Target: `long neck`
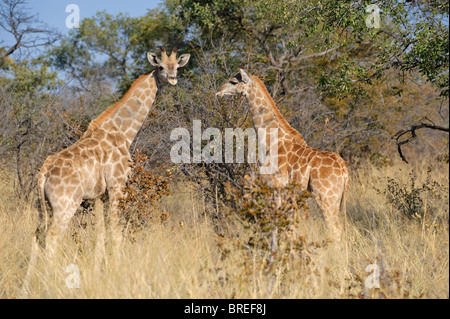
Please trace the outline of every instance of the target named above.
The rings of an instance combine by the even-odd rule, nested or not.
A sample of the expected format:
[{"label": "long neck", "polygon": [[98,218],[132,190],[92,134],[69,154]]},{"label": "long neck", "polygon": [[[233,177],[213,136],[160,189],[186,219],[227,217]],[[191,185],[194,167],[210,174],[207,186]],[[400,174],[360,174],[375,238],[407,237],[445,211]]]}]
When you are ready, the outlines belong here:
[{"label": "long neck", "polygon": [[99,117],[92,121],[84,136],[99,128],[109,132],[122,132],[130,146],[140,129],[152,106],[157,92],[157,83],[153,72],[141,76],[135,81],[127,93],[123,96],[121,100],[116,103],[103,112]]},{"label": "long neck", "polygon": [[267,90],[266,86],[264,84],[259,78],[252,76],[253,80],[248,94],[248,98],[253,118],[255,129],[263,128],[264,129],[277,128],[287,134],[295,135],[298,141],[306,144],[301,134],[290,126],[288,122],[284,118]]}]

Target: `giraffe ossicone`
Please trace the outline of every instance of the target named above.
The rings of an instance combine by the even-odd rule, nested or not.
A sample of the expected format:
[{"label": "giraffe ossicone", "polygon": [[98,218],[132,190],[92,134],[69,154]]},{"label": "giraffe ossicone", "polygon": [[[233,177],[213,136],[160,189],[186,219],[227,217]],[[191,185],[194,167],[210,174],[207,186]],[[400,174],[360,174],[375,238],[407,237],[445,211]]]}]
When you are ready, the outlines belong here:
[{"label": "giraffe ossicone", "polygon": [[[238,73],[219,88],[216,94],[218,96],[231,96],[244,95],[248,100],[254,123],[255,129],[263,129],[267,132],[271,129],[276,129],[278,133],[278,142],[276,146],[276,152],[267,155],[277,157],[270,160],[278,164],[274,174],[263,176],[274,189],[278,189],[293,181],[304,190],[309,190],[322,212],[334,239],[340,241],[342,230],[342,224],[340,220],[340,212],[345,215],[346,204],[349,188],[349,176],[347,166],[344,160],[336,153],[315,149],[307,145],[301,134],[293,128],[289,124],[283,117],[270,95],[265,85],[258,77],[248,74],[241,68]],[[271,138],[267,135],[267,141]]]}]

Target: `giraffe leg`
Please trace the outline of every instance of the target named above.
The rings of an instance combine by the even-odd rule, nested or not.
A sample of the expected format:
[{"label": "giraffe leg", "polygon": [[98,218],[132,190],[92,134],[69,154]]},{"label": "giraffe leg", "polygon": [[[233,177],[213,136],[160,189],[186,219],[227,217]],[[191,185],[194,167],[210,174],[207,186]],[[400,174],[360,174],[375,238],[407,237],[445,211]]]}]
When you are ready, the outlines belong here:
[{"label": "giraffe leg", "polygon": [[[272,232],[272,236],[270,244],[270,248],[271,252],[269,259],[268,266],[270,267],[273,263],[275,261],[275,257],[277,253],[278,247],[278,230],[276,224],[274,224],[273,227]],[[281,207],[282,203],[281,193],[280,195],[281,190],[277,189],[274,193],[274,199],[276,204],[276,208],[278,211]]]},{"label": "giraffe leg", "polygon": [[337,209],[334,207],[324,212],[324,217],[327,225],[331,232],[332,236],[333,239],[338,242],[341,240],[342,234],[342,225],[339,216],[339,208]]},{"label": "giraffe leg", "polygon": [[331,233],[333,239],[338,242],[341,240],[342,226],[339,215],[339,201],[332,199],[324,199],[319,195],[313,193],[312,195],[322,212],[325,220],[325,222]]},{"label": "giraffe leg", "polygon": [[68,205],[63,209],[57,209],[60,207],[53,207],[54,211],[53,223],[48,229],[46,241],[46,248],[47,256],[51,258],[55,256],[56,250],[59,242],[64,233],[68,226],[71,219],[74,215],[78,207],[81,203],[81,198],[78,202],[73,202],[69,205]]},{"label": "giraffe leg", "polygon": [[119,254],[120,249],[122,242],[122,230],[120,226],[120,213],[118,205],[119,205],[119,201],[122,197],[121,187],[115,187],[108,189],[109,200],[110,206],[109,208],[110,212],[110,226],[112,238],[113,246],[117,257]]},{"label": "giraffe leg", "polygon": [[104,207],[103,202],[100,198],[96,198],[94,206],[94,210],[96,221],[96,233],[97,235],[95,251],[95,261],[96,267],[100,267],[102,260],[105,256],[105,235],[104,212]]}]

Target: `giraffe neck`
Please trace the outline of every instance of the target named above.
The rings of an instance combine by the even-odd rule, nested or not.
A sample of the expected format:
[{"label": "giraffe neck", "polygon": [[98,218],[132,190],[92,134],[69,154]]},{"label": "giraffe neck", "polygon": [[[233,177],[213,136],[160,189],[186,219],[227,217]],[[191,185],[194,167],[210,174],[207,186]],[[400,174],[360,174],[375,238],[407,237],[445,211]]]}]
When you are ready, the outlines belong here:
[{"label": "giraffe neck", "polygon": [[255,76],[252,76],[253,82],[248,93],[248,99],[254,123],[255,129],[264,128],[262,129],[278,128],[285,132],[288,132],[296,136],[297,140],[302,143],[306,144],[301,134],[290,126],[290,124],[285,120],[266,88],[263,82]]},{"label": "giraffe neck", "polygon": [[85,136],[99,128],[103,129],[108,132],[121,132],[130,146],[136,136],[148,114],[154,102],[158,87],[154,72],[151,72],[140,77],[136,80],[126,94],[116,103],[103,112],[99,117],[92,121],[84,135]]}]

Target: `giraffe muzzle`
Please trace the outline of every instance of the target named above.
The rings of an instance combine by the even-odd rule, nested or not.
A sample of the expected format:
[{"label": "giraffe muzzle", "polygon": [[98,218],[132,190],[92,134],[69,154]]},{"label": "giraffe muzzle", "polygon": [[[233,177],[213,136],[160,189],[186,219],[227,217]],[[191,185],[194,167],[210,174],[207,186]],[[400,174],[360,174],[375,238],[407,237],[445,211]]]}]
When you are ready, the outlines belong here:
[{"label": "giraffe muzzle", "polygon": [[171,76],[168,77],[168,82],[173,85],[176,85],[177,83],[177,77]]}]

